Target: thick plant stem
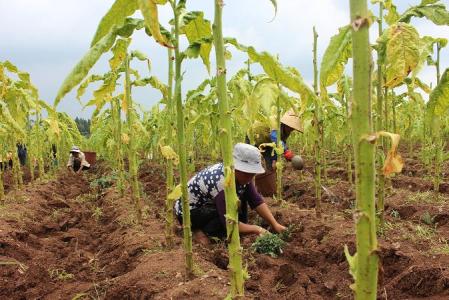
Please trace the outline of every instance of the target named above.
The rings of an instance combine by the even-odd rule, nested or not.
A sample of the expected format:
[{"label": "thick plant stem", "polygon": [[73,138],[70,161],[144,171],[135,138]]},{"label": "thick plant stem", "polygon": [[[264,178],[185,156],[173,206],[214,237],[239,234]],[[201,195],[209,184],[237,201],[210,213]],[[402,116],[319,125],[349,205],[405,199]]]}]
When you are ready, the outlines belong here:
[{"label": "thick plant stem", "polygon": [[[382,229],[384,226],[384,209],[385,187],[385,177],[382,170],[384,163],[384,142],[381,137],[379,148],[377,152],[378,170],[377,174],[378,178],[377,199],[377,212],[380,222],[380,228]],[[383,131],[383,125],[382,121],[383,117],[382,110],[383,112],[383,71],[380,55],[378,55],[377,62],[377,126],[376,131]],[[378,35],[381,36],[383,31],[382,27],[383,19],[383,4],[381,1],[379,4],[378,33]]]},{"label": "thick plant stem", "polygon": [[314,139],[315,159],[315,189],[316,199],[315,208],[317,217],[321,217],[321,203],[322,199],[321,184],[321,175],[322,165],[321,154],[322,150],[321,147],[321,143],[320,116],[320,105],[318,87],[318,78],[317,55],[317,44],[318,34],[313,26],[313,34],[314,38],[313,49],[313,57],[314,77],[314,81],[313,85],[315,94],[318,97],[315,97],[314,110],[314,119],[315,135]]},{"label": "thick plant stem", "polygon": [[119,175],[118,182],[117,186],[121,197],[125,196],[124,195],[125,188],[125,174],[123,157],[122,142],[121,144],[122,128],[121,114],[120,99],[113,99],[111,103],[112,114],[114,121],[115,126],[114,127],[115,131],[116,147],[115,146],[116,152],[115,156],[117,161],[116,164],[117,171]]},{"label": "thick plant stem", "polygon": [[[238,224],[238,199],[236,194],[235,177],[235,171],[233,165],[233,158],[232,123],[227,96],[226,77],[226,70],[224,52],[224,45],[222,31],[222,9],[224,4],[222,0],[215,0],[215,12],[213,30],[213,37],[216,55],[217,67],[217,92],[220,115],[220,134],[221,148],[223,157],[226,181],[228,183],[225,187],[226,211],[226,220],[227,237],[230,242],[228,245],[229,257],[229,266],[231,286],[230,294],[233,299],[244,296],[244,279],[242,265],[242,251],[240,243]],[[280,136],[278,136],[278,141],[280,140]]]},{"label": "thick plant stem", "polygon": [[[166,244],[168,248],[172,248],[174,245],[174,227],[173,204],[173,200],[169,199],[168,196],[174,188],[174,181],[173,160],[170,159],[166,161],[166,190],[167,194],[166,201],[166,217],[165,232]],[[167,109],[166,119],[167,137],[166,135],[167,145],[172,146],[173,142],[173,122],[171,117],[173,116],[173,99],[172,95],[174,71],[173,70],[173,58],[172,60],[173,53],[172,49],[168,49],[168,85],[167,104],[166,111]]]},{"label": "thick plant stem", "polygon": [[[440,184],[441,179],[440,179],[443,151],[443,145],[444,145],[441,134],[441,125],[442,121],[440,116],[436,116],[434,122],[434,130],[432,130],[433,134],[433,143],[436,147],[435,146],[434,161],[434,192],[438,195]],[[436,79],[438,86],[440,79],[440,51],[442,47],[438,41],[437,46],[437,58],[435,63],[436,69],[436,74],[437,78]]]},{"label": "thick plant stem", "polygon": [[353,176],[352,155],[352,150],[353,152],[351,140],[352,131],[350,119],[349,105],[350,97],[350,90],[349,81],[347,77],[345,77],[344,82],[344,95],[345,99],[344,104],[345,110],[346,124],[347,132],[349,136],[346,143],[347,161],[347,165],[348,181],[351,185],[352,187],[353,181]]},{"label": "thick plant stem", "polygon": [[187,187],[187,166],[186,151],[185,138],[184,117],[182,100],[181,87],[182,78],[181,73],[181,67],[183,58],[179,49],[180,42],[179,41],[180,30],[179,25],[179,12],[177,9],[177,0],[171,1],[173,10],[175,23],[175,39],[174,43],[175,49],[175,87],[174,94],[176,106],[177,130],[177,148],[180,161],[180,170],[182,197],[183,225],[184,247],[186,258],[186,273],[187,277],[193,277],[193,265],[192,238],[189,201]]},{"label": "thick plant stem", "polygon": [[134,133],[134,122],[135,116],[131,94],[131,86],[129,66],[130,58],[127,54],[125,64],[125,94],[127,106],[128,107],[127,112],[128,134],[129,136],[129,150],[128,155],[129,171],[131,184],[132,196],[138,221],[140,224],[142,220],[142,209],[139,187],[137,171],[136,143]]},{"label": "thick plant stem", "polygon": [[369,14],[366,0],[350,0],[351,22],[353,29],[352,34],[353,56],[353,95],[351,109],[356,176],[356,193],[357,209],[355,213],[357,254],[356,263],[355,297],[359,300],[375,300],[377,291],[378,262],[375,211],[375,185],[374,144],[370,142],[368,138],[372,133],[371,98],[371,68],[372,64],[369,40]]},{"label": "thick plant stem", "polygon": [[[278,158],[276,162],[276,168],[275,166],[276,174],[276,196],[278,204],[282,204],[282,177],[283,165],[282,161],[281,156],[284,150],[282,145],[281,132],[281,123],[280,121],[281,117],[280,96],[279,94],[276,101],[276,107],[277,111],[276,120],[277,142],[277,146],[276,144],[277,149],[282,149],[282,152],[278,153],[277,156]],[[279,82],[278,84],[278,91],[280,95],[281,92],[281,88]]]}]

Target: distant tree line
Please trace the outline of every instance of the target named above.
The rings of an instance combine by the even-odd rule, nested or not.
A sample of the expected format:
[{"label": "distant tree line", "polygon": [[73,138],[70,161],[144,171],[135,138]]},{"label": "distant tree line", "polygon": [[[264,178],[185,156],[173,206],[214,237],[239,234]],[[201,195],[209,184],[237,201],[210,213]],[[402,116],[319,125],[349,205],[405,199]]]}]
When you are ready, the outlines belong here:
[{"label": "distant tree line", "polygon": [[76,117],[75,120],[78,129],[82,135],[88,137],[90,136],[90,132],[91,120],[89,119],[86,120],[86,119]]}]

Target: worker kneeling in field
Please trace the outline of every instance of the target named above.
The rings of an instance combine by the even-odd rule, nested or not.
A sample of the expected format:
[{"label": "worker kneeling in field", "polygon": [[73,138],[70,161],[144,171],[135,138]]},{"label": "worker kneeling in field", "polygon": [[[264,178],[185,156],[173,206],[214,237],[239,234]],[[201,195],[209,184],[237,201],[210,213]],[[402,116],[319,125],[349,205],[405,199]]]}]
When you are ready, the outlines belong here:
[{"label": "worker kneeling in field", "polygon": [[[207,236],[222,238],[226,236],[226,208],[224,188],[225,182],[223,163],[219,163],[212,166],[207,167],[196,174],[188,183],[188,189],[191,223],[195,239],[199,242],[205,244],[209,242]],[[258,174],[265,173],[261,163],[261,155],[259,151],[256,147],[243,143],[239,143],[235,145],[233,153],[235,172],[236,188],[236,192],[240,202],[238,214],[239,225],[239,232],[243,234],[262,234],[267,231],[260,226],[248,224],[248,205],[258,213],[272,228],[276,232],[281,232],[287,229],[276,221],[267,205],[264,201],[262,196],[258,193],[253,182],[253,178]],[[175,212],[180,223],[182,223],[182,204],[180,198],[175,203]]]},{"label": "worker kneeling in field", "polygon": [[70,151],[70,154],[68,162],[67,167],[72,173],[79,174],[84,170],[86,170],[90,169],[90,164],[86,161],[84,152],[81,152],[79,148],[75,146],[73,146]]}]

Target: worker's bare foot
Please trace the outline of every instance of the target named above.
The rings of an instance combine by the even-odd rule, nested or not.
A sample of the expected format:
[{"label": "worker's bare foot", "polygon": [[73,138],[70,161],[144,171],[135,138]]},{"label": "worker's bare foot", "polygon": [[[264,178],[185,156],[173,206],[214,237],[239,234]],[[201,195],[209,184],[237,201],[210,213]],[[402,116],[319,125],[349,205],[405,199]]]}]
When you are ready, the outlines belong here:
[{"label": "worker's bare foot", "polygon": [[203,231],[199,230],[193,232],[193,240],[197,243],[202,244],[200,245],[206,246],[210,245],[210,241],[208,237]]}]

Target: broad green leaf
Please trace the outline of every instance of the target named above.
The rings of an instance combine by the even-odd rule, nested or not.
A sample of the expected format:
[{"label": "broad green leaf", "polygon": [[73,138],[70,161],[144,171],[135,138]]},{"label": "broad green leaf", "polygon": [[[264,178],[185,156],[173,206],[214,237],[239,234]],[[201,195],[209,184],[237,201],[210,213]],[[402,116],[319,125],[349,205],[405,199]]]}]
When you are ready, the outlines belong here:
[{"label": "broad green leaf", "polygon": [[256,83],[253,90],[251,94],[252,101],[250,102],[256,106],[251,108],[258,112],[259,105],[263,110],[268,117],[271,113],[271,108],[276,102],[276,100],[279,96],[279,89],[276,83],[273,79],[269,78],[264,78]]},{"label": "broad green leaf", "polygon": [[204,38],[212,38],[212,30],[210,21],[204,19],[203,13],[199,13],[197,17],[192,20],[185,25],[183,29],[185,33],[190,44],[201,41],[200,46],[199,54],[201,57],[209,73],[210,71],[210,54],[212,46],[212,41],[208,42],[205,42]]},{"label": "broad green leaf", "polygon": [[0,114],[2,117],[2,121],[3,121],[8,124],[14,129],[16,133],[22,135],[20,136],[24,136],[26,135],[24,131],[17,121],[16,120],[11,113],[8,108],[8,105],[4,102],[0,100]]},{"label": "broad green leaf", "polygon": [[109,50],[112,46],[115,40],[116,35],[112,31],[106,35],[88,51],[85,55],[78,63],[66,78],[63,83],[59,90],[54,103],[54,106],[57,106],[61,99],[86,77],[89,71],[98,60],[102,54]]},{"label": "broad green leaf", "polygon": [[421,18],[425,17],[437,25],[449,25],[449,11],[447,11],[444,4],[432,4],[428,5],[421,5],[409,8],[404,14],[400,17],[399,22],[409,23],[412,17],[416,17]]},{"label": "broad green leaf", "polygon": [[117,35],[124,37],[129,37],[135,29],[142,29],[143,23],[141,20],[131,18],[127,18],[125,24],[120,28],[115,28],[107,34],[92,47],[87,52],[65,79],[59,90],[53,105],[57,106],[61,99],[85,78],[90,70],[98,60],[102,54],[108,51],[113,45]]},{"label": "broad green leaf", "polygon": [[138,8],[137,0],[116,0],[110,9],[102,19],[99,24],[97,30],[91,43],[91,48],[98,42],[114,28],[114,26],[118,28],[124,26],[126,17],[133,15]]},{"label": "broad green leaf", "polygon": [[325,92],[326,87],[331,85],[338,81],[341,77],[344,71],[345,66],[348,60],[352,55],[352,51],[351,42],[352,38],[351,33],[352,33],[350,24],[346,26],[341,28],[340,28],[338,34],[333,36],[325,52],[321,64],[320,73],[320,77],[321,93]]},{"label": "broad green leaf", "polygon": [[138,0],[139,7],[141,12],[144,17],[144,19],[146,26],[149,30],[156,41],[160,44],[166,47],[172,47],[165,36],[161,34],[159,21],[158,16],[158,11],[157,4],[161,5],[165,4],[168,0]]},{"label": "broad green leaf", "polygon": [[297,70],[293,68],[286,68],[276,59],[272,55],[267,52],[263,52],[259,53],[252,47],[248,47],[248,54],[250,59],[255,62],[259,63],[262,67],[267,75],[277,82],[286,87],[292,91],[299,93],[302,101],[307,101],[308,99],[316,97],[313,91],[306,85],[301,76]]},{"label": "broad green leaf", "polygon": [[429,101],[427,104],[427,109],[429,117],[431,118],[434,116],[442,116],[448,113],[449,107],[449,68],[444,71],[439,83],[431,93],[429,97]]},{"label": "broad green leaf", "polygon": [[386,52],[386,79],[385,86],[392,88],[400,85],[403,81],[418,65],[420,54],[417,46],[419,43],[419,36],[415,28],[405,23],[399,23],[390,27],[385,33],[387,37]]}]

